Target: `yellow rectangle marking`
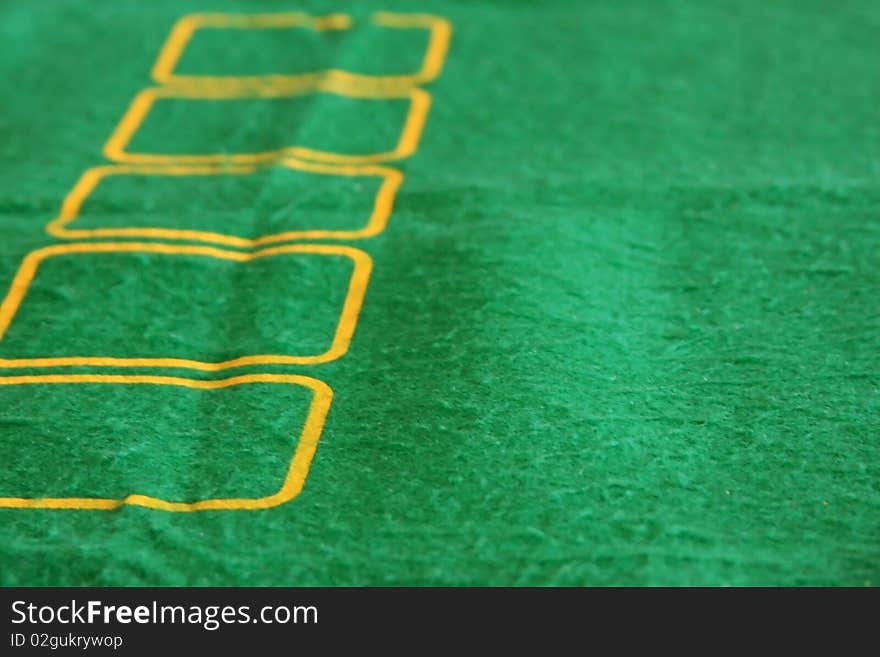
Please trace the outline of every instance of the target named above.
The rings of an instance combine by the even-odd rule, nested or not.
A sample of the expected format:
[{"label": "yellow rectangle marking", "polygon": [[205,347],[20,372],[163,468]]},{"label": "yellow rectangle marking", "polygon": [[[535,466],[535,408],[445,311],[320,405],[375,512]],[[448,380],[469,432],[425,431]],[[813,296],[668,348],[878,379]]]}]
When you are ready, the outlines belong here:
[{"label": "yellow rectangle marking", "polygon": [[0,386],[27,385],[111,384],[118,385],[160,385],[212,390],[255,383],[268,383],[304,386],[312,390],[313,395],[305,424],[297,442],[282,487],[272,495],[258,498],[226,498],[199,500],[192,502],[170,501],[136,493],[118,499],[73,497],[37,498],[0,497],[0,508],[49,509],[113,510],[128,505],[173,512],[189,512],[211,510],[254,510],[271,508],[292,500],[301,492],[315,452],[333,396],[332,388],[314,378],[294,375],[252,374],[211,381],[164,376],[78,375],[43,375],[0,377]]},{"label": "yellow rectangle marking", "polygon": [[217,29],[263,30],[268,29],[299,28],[321,31],[351,29],[355,22],[350,16],[343,14],[313,16],[303,13],[249,14],[199,13],[184,16],[174,25],[152,69],[152,77],[158,84],[179,86],[224,85],[241,88],[273,84],[280,84],[290,88],[311,88],[323,81],[329,80],[353,88],[381,90],[392,88],[410,87],[434,80],[441,72],[447,53],[452,30],[450,22],[435,15],[411,13],[377,12],[371,16],[370,23],[378,27],[401,30],[428,30],[428,42],[419,70],[404,75],[366,75],[333,68],[297,74],[240,76],[206,75],[183,75],[175,73],[175,69],[185,49],[199,29]]},{"label": "yellow rectangle marking", "polygon": [[[317,162],[341,164],[372,164],[409,157],[416,151],[430,107],[430,94],[422,89],[393,90],[381,95],[350,89],[331,80],[325,80],[313,89],[304,91],[296,88],[274,85],[252,90],[245,90],[223,86],[193,88],[153,87],[145,89],[137,94],[104,147],[104,155],[110,160],[124,163],[169,165],[188,164],[253,164],[271,162],[290,157]],[[320,92],[329,93],[341,96],[366,99],[395,98],[409,100],[409,108],[396,144],[388,151],[360,154],[340,153],[320,150],[298,145],[290,145],[268,151],[245,153],[184,153],[180,154],[131,152],[126,149],[157,100],[166,99],[228,100],[247,98],[282,98]]]},{"label": "yellow rectangle marking", "polygon": [[404,177],[400,170],[378,165],[356,166],[315,164],[289,158],[279,162],[279,165],[301,171],[324,175],[359,177],[380,177],[382,181],[378,189],[370,216],[363,227],[351,230],[326,230],[318,228],[261,235],[252,238],[211,231],[141,226],[79,229],[71,226],[76,220],[85,201],[106,177],[125,175],[154,176],[199,176],[246,175],[258,171],[258,165],[219,166],[215,165],[184,165],[160,167],[139,165],[106,165],[87,169],[64,200],[59,213],[47,226],[47,233],[57,237],[67,239],[116,238],[152,238],[178,240],[191,240],[249,249],[277,243],[302,239],[362,239],[374,236],[384,231],[392,211],[395,197]]},{"label": "yellow rectangle marking", "polygon": [[191,369],[203,371],[218,371],[250,365],[299,365],[325,363],[339,358],[348,351],[362,305],[373,263],[365,252],[343,245],[309,245],[301,244],[272,247],[248,253],[220,249],[215,247],[156,243],[108,243],[96,242],[62,244],[45,247],[32,252],[25,257],[0,308],[0,341],[13,320],[42,262],[49,258],[92,253],[153,253],[169,255],[193,255],[245,263],[261,258],[293,253],[300,253],[345,256],[353,262],[354,267],[338,324],[329,349],[319,355],[288,355],[270,354],[248,355],[220,362],[208,362],[178,358],[126,358],[90,356],[31,358],[0,358],[0,368],[31,368],[87,366],[112,367],[167,367]]}]

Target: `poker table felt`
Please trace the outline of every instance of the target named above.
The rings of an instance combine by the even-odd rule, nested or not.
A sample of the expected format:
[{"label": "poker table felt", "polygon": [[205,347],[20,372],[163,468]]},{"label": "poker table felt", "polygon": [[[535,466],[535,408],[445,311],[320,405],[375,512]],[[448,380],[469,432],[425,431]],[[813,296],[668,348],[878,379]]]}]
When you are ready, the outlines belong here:
[{"label": "poker table felt", "polygon": [[875,2],[517,1],[252,2],[57,1],[2,4],[0,20],[0,585],[876,585],[880,580],[880,304],[880,80],[876,48],[880,14]]}]

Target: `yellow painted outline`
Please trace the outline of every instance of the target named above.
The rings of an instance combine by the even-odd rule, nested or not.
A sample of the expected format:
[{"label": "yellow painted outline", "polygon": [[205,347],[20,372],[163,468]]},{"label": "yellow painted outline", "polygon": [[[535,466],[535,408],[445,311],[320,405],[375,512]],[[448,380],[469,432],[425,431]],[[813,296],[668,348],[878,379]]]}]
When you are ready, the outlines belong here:
[{"label": "yellow painted outline", "polygon": [[140,494],[132,494],[120,499],[63,497],[59,498],[30,498],[0,497],[0,508],[114,510],[126,505],[137,506],[172,512],[190,512],[208,510],[254,510],[271,508],[290,501],[301,492],[320,438],[333,395],[332,389],[326,384],[314,378],[294,375],[252,374],[210,381],[161,376],[91,375],[48,375],[0,377],[0,386],[43,384],[138,384],[165,385],[212,390],[253,383],[279,383],[303,386],[314,391],[309,411],[281,488],[274,494],[260,498],[223,498],[184,502],[169,501]]},{"label": "yellow painted outline", "polygon": [[260,258],[289,253],[302,253],[344,256],[352,260],[354,267],[338,324],[329,349],[322,354],[307,356],[273,355],[249,355],[221,362],[207,362],[176,358],[59,357],[0,359],[0,368],[26,368],[88,366],[111,367],[164,367],[183,368],[211,372],[250,365],[303,364],[325,363],[339,358],[348,350],[362,305],[372,267],[372,261],[366,253],[351,247],[339,245],[306,245],[302,244],[273,247],[249,253],[223,250],[216,247],[154,243],[96,243],[61,244],[45,247],[32,252],[25,257],[0,308],[0,341],[4,335],[22,302],[42,262],[48,258],[63,255],[90,253],[140,252],[173,255],[196,255],[240,262],[247,262]]},{"label": "yellow painted outline", "polygon": [[372,237],[384,231],[391,215],[396,194],[403,180],[403,173],[396,169],[376,165],[359,167],[338,165],[332,166],[304,162],[292,159],[278,161],[280,166],[321,175],[380,177],[382,181],[375,196],[372,212],[365,226],[352,230],[307,229],[270,234],[249,238],[224,233],[196,230],[147,227],[135,227],[72,229],[67,227],[78,217],[83,204],[105,177],[120,175],[168,176],[215,175],[247,175],[260,170],[255,164],[229,167],[202,165],[155,167],[131,165],[103,165],[86,170],[63,201],[59,214],[45,228],[50,235],[66,239],[79,239],[127,237],[201,241],[235,247],[253,249],[264,245],[300,239],[360,239]]},{"label": "yellow painted outline", "polygon": [[[142,90],[135,97],[103,148],[104,155],[110,160],[125,163],[160,164],[206,163],[245,164],[272,162],[287,157],[299,158],[318,162],[344,164],[370,164],[409,157],[416,151],[424,127],[431,101],[430,93],[420,89],[390,90],[382,96],[347,87],[327,79],[312,89],[306,90],[271,85],[254,91],[222,86],[196,88],[180,87],[150,87]],[[280,98],[324,92],[342,96],[378,100],[390,98],[409,99],[410,105],[397,143],[391,151],[357,155],[328,152],[300,146],[290,146],[270,151],[251,153],[179,154],[127,153],[126,148],[144,120],[157,99],[231,100],[235,99]]]},{"label": "yellow painted outline", "polygon": [[178,75],[173,72],[184,51],[197,30],[214,28],[227,29],[270,29],[299,27],[319,31],[352,29],[353,21],[349,15],[335,14],[315,17],[304,13],[295,13],[249,14],[198,13],[184,16],[175,23],[162,47],[151,72],[154,82],[165,85],[218,85],[251,86],[265,84],[278,84],[307,88],[323,80],[331,79],[354,87],[373,88],[412,86],[432,81],[440,74],[447,55],[452,29],[450,22],[435,15],[382,12],[374,13],[369,21],[375,26],[393,29],[420,29],[429,31],[428,44],[418,72],[401,75],[375,75],[359,74],[333,68],[321,71],[287,75],[279,74],[244,76]]}]

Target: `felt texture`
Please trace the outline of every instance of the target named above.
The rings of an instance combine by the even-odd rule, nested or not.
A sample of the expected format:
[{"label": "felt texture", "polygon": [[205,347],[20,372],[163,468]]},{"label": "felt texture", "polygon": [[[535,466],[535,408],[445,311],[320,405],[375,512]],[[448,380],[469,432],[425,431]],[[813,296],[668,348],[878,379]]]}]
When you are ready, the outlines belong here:
[{"label": "felt texture", "polygon": [[138,227],[216,231],[219,227],[223,232],[247,238],[305,230],[355,230],[363,228],[368,222],[382,178],[376,175],[352,177],[312,173],[278,165],[245,173],[230,173],[214,175],[187,175],[133,174],[105,176],[85,201],[70,229],[94,229]]},{"label": "felt texture", "polygon": [[0,357],[15,358],[102,356],[121,358],[150,358],[169,357],[218,362],[242,354],[320,354],[331,347],[353,270],[351,259],[338,255],[303,253],[278,254],[241,263],[202,255],[111,252],[62,254],[43,260],[0,344]]},{"label": "felt texture", "polygon": [[[449,18],[455,30],[442,76],[426,86],[434,99],[418,152],[398,164],[406,176],[386,231],[370,240],[344,242],[368,252],[376,265],[349,352],[334,362],[296,367],[263,366],[235,371],[304,373],[331,385],[335,396],[304,490],[291,502],[268,510],[176,514],[128,506],[111,512],[0,508],[0,585],[876,585],[880,580],[880,306],[879,80],[876,55],[880,10],[868,0],[703,3],[696,0],[631,0],[623,3],[399,0],[341,3],[208,0],[94,3],[61,1],[7,4],[2,8],[0,78],[0,281],[6,286],[29,251],[59,242],[43,230],[84,169],[104,163],[100,149],[136,93],[147,85],[158,48],[181,13],[199,11],[430,12]],[[264,493],[252,473],[279,472],[278,453],[303,417],[307,394],[269,386],[211,391],[47,386],[0,391],[0,495],[42,491],[46,481],[82,493],[113,495],[124,485],[161,485],[166,494]],[[40,295],[25,303],[0,348],[44,351],[44,330],[71,323],[50,348],[74,347],[87,335],[129,352],[173,340],[204,358],[267,336],[246,319],[227,325],[214,308],[239,303],[289,308],[275,319],[296,339],[314,339],[325,315],[302,315],[303,279],[316,286],[310,308],[324,307],[335,271],[316,266],[304,279],[268,266],[263,282],[182,261],[178,269],[156,268],[150,258],[128,258],[130,277],[85,254],[39,274]],[[229,142],[229,149],[307,136],[319,148],[385,149],[401,115],[393,101],[379,113],[329,98],[203,112],[163,99],[166,126],[152,113],[133,143],[147,150]],[[177,195],[181,214],[226,224],[229,209],[170,188],[156,212],[167,223]],[[346,68],[372,60],[373,37],[339,38],[313,57]],[[247,72],[230,39],[227,51],[208,41],[181,62],[181,71],[205,72],[208,57],[238,73]],[[171,296],[185,321],[166,316],[144,337],[138,288]],[[275,38],[253,72],[264,73],[276,48],[278,67],[311,66]],[[151,210],[139,191],[114,211],[141,221]],[[340,191],[338,226],[353,221],[349,198]],[[133,308],[101,308],[117,289]],[[163,369],[149,373],[210,378],[210,373]],[[230,449],[204,450],[216,440]]]},{"label": "felt texture", "polygon": [[235,152],[251,153],[269,151],[295,145],[318,150],[350,154],[368,154],[392,150],[399,139],[410,104],[408,99],[371,98],[367,99],[347,97],[332,93],[316,92],[289,97],[244,99],[161,98],[156,100],[133,139],[126,149],[129,153],[207,154]]},{"label": "felt texture", "polygon": [[306,387],[257,384],[208,391],[160,385],[56,384],[0,387],[6,432],[18,430],[21,440],[4,442],[7,457],[3,487],[28,497],[57,497],[60,491],[70,496],[122,498],[134,491],[165,499],[203,499],[266,496],[280,488],[312,398]]},{"label": "felt texture", "polygon": [[[420,69],[424,52],[429,42],[426,30],[401,30],[365,23],[354,31],[339,29],[317,30],[299,27],[253,30],[229,28],[202,28],[195,32],[174,69],[176,75],[280,75],[311,72],[333,68],[370,75],[405,75]],[[320,15],[350,11],[351,6],[326,4],[307,7],[310,12]],[[266,5],[269,11],[302,11],[302,6],[279,5]],[[252,11],[246,4],[239,11]]]}]

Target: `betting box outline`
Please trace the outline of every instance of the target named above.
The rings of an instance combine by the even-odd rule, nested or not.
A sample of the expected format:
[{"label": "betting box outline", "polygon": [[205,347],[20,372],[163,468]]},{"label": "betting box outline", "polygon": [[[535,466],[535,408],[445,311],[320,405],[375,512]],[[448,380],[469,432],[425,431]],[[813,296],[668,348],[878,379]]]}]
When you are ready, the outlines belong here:
[{"label": "betting box outline", "polygon": [[451,24],[444,18],[430,14],[382,12],[375,12],[368,20],[373,26],[393,29],[415,29],[428,31],[428,41],[420,69],[413,73],[398,75],[369,75],[332,68],[326,70],[295,74],[231,75],[181,75],[175,73],[175,69],[186,48],[200,29],[234,29],[251,30],[301,28],[319,31],[351,29],[355,22],[349,15],[338,13],[321,16],[313,16],[300,12],[255,14],[215,13],[196,13],[183,16],[175,23],[161,48],[151,72],[154,82],[163,85],[227,85],[241,87],[267,84],[281,84],[294,87],[311,87],[323,80],[331,79],[354,87],[384,89],[391,87],[412,86],[432,81],[440,74],[447,55],[451,34]]},{"label": "betting box outline", "polygon": [[182,228],[132,227],[102,227],[83,229],[69,227],[79,216],[83,205],[104,179],[110,176],[134,175],[166,177],[249,175],[262,169],[257,165],[240,165],[236,166],[204,165],[155,166],[110,164],[90,168],[83,173],[62,203],[59,214],[47,226],[46,231],[53,236],[65,239],[116,238],[125,237],[199,241],[233,247],[253,249],[265,245],[302,239],[364,239],[380,234],[386,228],[404,174],[398,170],[387,166],[375,165],[353,166],[316,164],[288,158],[272,164],[304,172],[349,177],[376,177],[381,178],[374,200],[373,207],[365,225],[360,228],[347,230],[309,229],[285,231],[250,238],[226,233]]},{"label": "betting box outline", "polygon": [[261,258],[278,255],[298,253],[347,257],[353,264],[352,273],[337,325],[329,349],[323,353],[315,355],[282,355],[272,354],[246,355],[220,362],[207,362],[182,358],[129,358],[89,356],[30,358],[0,358],[0,369],[86,366],[107,367],[161,367],[180,368],[211,372],[252,365],[305,365],[329,362],[342,356],[348,350],[362,306],[372,267],[372,261],[365,252],[348,246],[315,244],[297,244],[272,247],[252,252],[229,251],[210,246],[128,242],[123,243],[103,242],[54,244],[34,251],[24,258],[6,296],[0,305],[0,342],[12,322],[42,262],[52,257],[93,253],[152,253],[164,255],[193,255],[245,263]]},{"label": "betting box outline", "polygon": [[332,389],[325,383],[315,378],[298,375],[264,374],[250,374],[216,380],[204,380],[164,376],[132,376],[96,374],[0,376],[0,386],[50,384],[172,385],[196,389],[213,390],[255,383],[267,383],[297,385],[310,389],[313,393],[306,419],[294,449],[285,477],[279,490],[270,495],[257,498],[217,498],[187,502],[171,501],[136,493],[132,493],[120,499],[76,497],[37,498],[0,497],[0,508],[101,510],[110,511],[128,505],[173,512],[190,512],[210,510],[254,510],[271,508],[290,501],[301,492],[320,438],[333,395]]},{"label": "betting box outline", "polygon": [[[104,154],[109,160],[124,163],[157,164],[248,164],[270,162],[286,157],[291,157],[318,162],[344,164],[371,164],[407,158],[417,150],[431,104],[430,93],[420,88],[393,89],[381,95],[353,88],[330,79],[319,81],[313,88],[305,89],[277,84],[260,88],[256,91],[223,86],[201,87],[148,87],[137,93],[103,147]],[[288,145],[266,151],[250,152],[187,153],[175,154],[126,151],[127,147],[146,119],[157,100],[168,99],[204,101],[243,100],[267,100],[315,94],[326,93],[347,98],[358,98],[367,102],[394,99],[407,100],[409,106],[396,143],[390,150],[362,154],[340,153],[296,145]]]}]

